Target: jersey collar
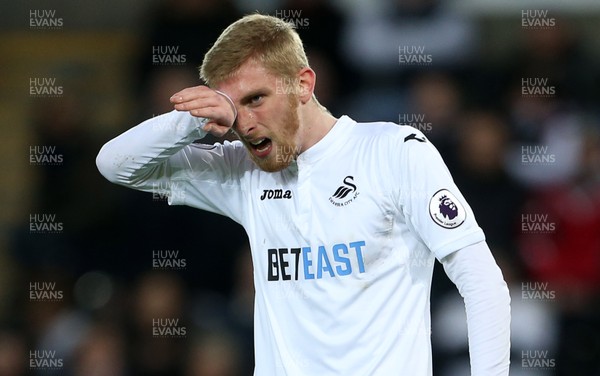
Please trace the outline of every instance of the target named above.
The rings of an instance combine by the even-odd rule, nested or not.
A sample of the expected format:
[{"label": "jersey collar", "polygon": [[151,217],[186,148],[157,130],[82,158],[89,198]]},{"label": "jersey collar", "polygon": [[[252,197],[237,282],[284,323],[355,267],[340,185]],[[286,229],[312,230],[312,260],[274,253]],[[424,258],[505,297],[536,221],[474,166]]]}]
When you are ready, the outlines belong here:
[{"label": "jersey collar", "polygon": [[298,156],[297,160],[300,165],[313,164],[323,157],[327,155],[335,152],[347,142],[345,140],[349,133],[351,128],[357,123],[348,116],[344,115],[339,118],[331,129],[322,139]]}]

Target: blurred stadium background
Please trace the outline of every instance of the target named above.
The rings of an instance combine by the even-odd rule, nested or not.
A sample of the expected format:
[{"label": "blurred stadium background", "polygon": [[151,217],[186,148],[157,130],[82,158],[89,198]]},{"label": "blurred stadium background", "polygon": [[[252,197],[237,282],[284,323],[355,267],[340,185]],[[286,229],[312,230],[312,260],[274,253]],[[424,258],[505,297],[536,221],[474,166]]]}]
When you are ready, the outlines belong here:
[{"label": "blurred stadium background", "polygon": [[[0,375],[163,375],[212,376],[249,375],[252,371],[252,273],[244,231],[228,219],[183,207],[168,207],[160,187],[152,194],[135,192],[107,183],[97,172],[94,159],[102,143],[147,118],[170,110],[169,95],[183,87],[198,84],[197,65],[221,30],[241,15],[257,10],[295,22],[318,76],[317,96],[336,116],[347,114],[359,121],[382,120],[405,123],[422,130],[440,150],[461,190],[469,201],[510,286],[512,297],[512,375],[600,375],[600,79],[600,2],[596,0],[331,0],[261,0],[43,1],[0,2],[0,124],[3,140],[0,155],[2,176],[0,250]],[[435,375],[468,375],[468,359],[465,314],[459,295],[436,264],[432,297],[432,335]],[[297,298],[283,293],[281,299]]]}]

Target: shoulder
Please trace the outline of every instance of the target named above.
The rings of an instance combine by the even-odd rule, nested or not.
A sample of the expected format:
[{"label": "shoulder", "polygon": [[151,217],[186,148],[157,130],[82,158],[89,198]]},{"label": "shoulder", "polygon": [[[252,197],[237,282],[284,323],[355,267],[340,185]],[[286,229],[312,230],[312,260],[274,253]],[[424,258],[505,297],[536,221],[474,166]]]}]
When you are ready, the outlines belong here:
[{"label": "shoulder", "polygon": [[397,152],[401,150],[416,148],[418,149],[426,144],[430,144],[426,136],[419,130],[413,127],[406,125],[401,125],[390,122],[354,122],[353,132],[353,136],[359,139],[372,141],[377,143],[379,147],[391,147]]},{"label": "shoulder", "polygon": [[419,175],[425,172],[441,168],[443,161],[437,149],[419,129],[406,125],[400,125],[390,122],[353,122],[352,140],[353,148],[364,155],[369,154],[375,156],[381,168],[393,171],[402,181],[410,176]]}]

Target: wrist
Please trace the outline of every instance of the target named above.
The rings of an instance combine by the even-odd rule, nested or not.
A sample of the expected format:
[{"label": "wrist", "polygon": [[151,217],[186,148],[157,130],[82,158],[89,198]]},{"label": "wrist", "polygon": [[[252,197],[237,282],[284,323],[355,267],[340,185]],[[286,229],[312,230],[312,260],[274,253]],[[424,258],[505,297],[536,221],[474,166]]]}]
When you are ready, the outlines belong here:
[{"label": "wrist", "polygon": [[237,118],[237,110],[233,101],[227,94],[218,90],[213,90],[217,93],[221,95],[226,98],[226,99],[229,103],[232,109],[234,116],[232,123],[232,127],[235,122]]}]

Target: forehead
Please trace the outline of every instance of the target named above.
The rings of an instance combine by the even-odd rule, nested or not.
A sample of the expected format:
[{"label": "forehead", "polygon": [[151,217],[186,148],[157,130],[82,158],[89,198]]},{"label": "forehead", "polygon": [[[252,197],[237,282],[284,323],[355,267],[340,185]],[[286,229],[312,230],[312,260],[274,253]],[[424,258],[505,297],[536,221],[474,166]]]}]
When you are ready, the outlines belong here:
[{"label": "forehead", "polygon": [[216,85],[215,89],[223,92],[230,96],[236,103],[245,96],[258,90],[271,88],[275,86],[276,76],[264,67],[264,65],[254,59],[250,59],[242,64],[238,70],[228,79]]}]

